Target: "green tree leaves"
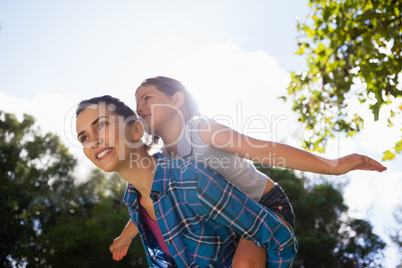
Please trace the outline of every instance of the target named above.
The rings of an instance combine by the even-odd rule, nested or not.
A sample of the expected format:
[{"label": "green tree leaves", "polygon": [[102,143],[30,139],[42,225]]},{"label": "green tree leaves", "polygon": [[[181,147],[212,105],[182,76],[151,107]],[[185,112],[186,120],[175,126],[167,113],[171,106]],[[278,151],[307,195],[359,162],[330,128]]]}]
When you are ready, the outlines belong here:
[{"label": "green tree leaves", "polygon": [[[298,54],[306,56],[309,71],[301,73],[291,73],[291,82],[288,88],[288,94],[294,102],[293,110],[300,114],[300,121],[306,125],[308,134],[305,138],[305,148],[310,150],[323,151],[328,140],[334,137],[333,133],[340,131],[352,136],[363,129],[364,122],[359,114],[349,114],[348,106],[351,100],[358,100],[362,104],[368,104],[375,120],[379,119],[380,110],[386,106],[391,108],[388,127],[399,127],[393,124],[394,119],[402,116],[402,109],[393,105],[397,103],[402,104],[402,56],[401,52],[402,32],[402,1],[391,1],[369,0],[365,1],[325,0],[310,0],[309,5],[312,11],[311,15],[307,17],[305,23],[298,22],[298,30],[300,34]],[[384,160],[392,159],[395,153],[400,153],[400,144],[388,149],[384,154]]]},{"label": "green tree leaves", "polygon": [[65,211],[64,207],[69,205],[69,201],[62,203],[52,202],[54,194],[58,189],[62,189],[56,199],[66,194],[66,189],[73,184],[73,179],[69,174],[75,164],[75,160],[60,142],[57,136],[50,134],[41,137],[33,127],[34,121],[33,117],[26,115],[20,123],[13,114],[4,113],[0,111],[0,198],[2,215],[0,222],[1,249],[0,264],[6,267],[11,265],[12,261],[23,264],[29,260],[39,261],[38,255],[42,249],[36,244],[45,226],[56,224],[54,216]]}]

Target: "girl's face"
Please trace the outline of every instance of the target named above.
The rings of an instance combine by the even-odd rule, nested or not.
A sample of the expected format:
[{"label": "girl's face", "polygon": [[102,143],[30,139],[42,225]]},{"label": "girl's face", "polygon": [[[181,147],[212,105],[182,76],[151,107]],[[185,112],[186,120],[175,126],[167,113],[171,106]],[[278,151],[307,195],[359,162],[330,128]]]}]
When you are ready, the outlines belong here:
[{"label": "girl's face", "polygon": [[125,160],[129,160],[130,154],[130,147],[128,146],[131,134],[130,127],[124,122],[124,118],[109,110],[107,105],[100,104],[96,105],[94,104],[82,111],[78,116],[76,120],[76,128],[78,135],[77,137],[83,146],[83,150],[86,156],[99,168],[107,172],[117,171],[124,166]]},{"label": "girl's face", "polygon": [[156,86],[150,85],[146,85],[139,88],[136,94],[137,109],[136,111],[139,116],[144,119],[148,126],[148,131],[151,135],[155,135],[159,136],[160,131],[165,127],[169,127],[168,124],[170,118],[180,115],[182,113],[176,105],[175,98],[174,96],[170,96],[158,90]]}]

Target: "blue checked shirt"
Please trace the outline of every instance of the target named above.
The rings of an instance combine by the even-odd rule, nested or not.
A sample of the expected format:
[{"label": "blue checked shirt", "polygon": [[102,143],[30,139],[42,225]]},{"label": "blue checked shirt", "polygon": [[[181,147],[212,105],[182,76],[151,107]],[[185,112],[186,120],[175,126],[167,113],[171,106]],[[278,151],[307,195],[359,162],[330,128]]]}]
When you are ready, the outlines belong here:
[{"label": "blue checked shirt", "polygon": [[253,241],[267,250],[267,267],[291,267],[297,250],[297,240],[285,225],[280,222],[273,212],[257,203],[232,184],[224,179],[220,174],[202,165],[189,160],[167,158],[159,153],[151,192],[157,221],[171,256],[166,255],[161,249],[152,233],[147,229],[139,215],[139,206],[137,200],[137,191],[130,183],[123,198],[129,209],[130,218],[137,227],[145,249],[148,263],[150,267],[203,267],[231,267],[232,260],[240,236]]}]

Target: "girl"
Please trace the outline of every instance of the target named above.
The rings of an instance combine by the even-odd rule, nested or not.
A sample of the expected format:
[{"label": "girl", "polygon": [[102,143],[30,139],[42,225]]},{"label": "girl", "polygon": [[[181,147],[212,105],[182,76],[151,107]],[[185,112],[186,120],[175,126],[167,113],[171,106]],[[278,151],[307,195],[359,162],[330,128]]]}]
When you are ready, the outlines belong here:
[{"label": "girl", "polygon": [[[286,195],[280,186],[255,169],[245,158],[262,164],[318,173],[339,175],[355,169],[383,171],[386,169],[381,164],[366,156],[355,154],[349,155],[338,159],[330,160],[293,147],[278,143],[255,139],[241,134],[225,126],[204,117],[200,117],[193,98],[179,81],[166,77],[158,77],[147,79],[136,90],[137,113],[147,124],[148,132],[154,136],[158,136],[163,140],[165,153],[173,157],[189,158],[202,163],[220,173],[255,200],[267,207],[292,231],[294,231],[294,216],[292,208]],[[252,241],[241,239],[234,258],[233,265],[239,267],[265,267],[266,254],[265,250],[255,245]]]},{"label": "girl", "polygon": [[293,235],[274,215],[271,211],[261,206],[227,181],[219,174],[201,165],[188,160],[171,159],[160,154],[151,156],[142,142],[144,131],[143,124],[137,120],[133,111],[117,99],[109,96],[105,96],[80,102],[78,107],[76,125],[79,140],[83,145],[85,155],[98,167],[107,172],[117,172],[129,183],[124,199],[129,209],[130,219],[119,239],[127,248],[136,234],[140,234],[150,267],[230,267],[237,244],[239,234],[264,248],[269,259],[267,267],[291,267],[296,251],[297,243]]}]

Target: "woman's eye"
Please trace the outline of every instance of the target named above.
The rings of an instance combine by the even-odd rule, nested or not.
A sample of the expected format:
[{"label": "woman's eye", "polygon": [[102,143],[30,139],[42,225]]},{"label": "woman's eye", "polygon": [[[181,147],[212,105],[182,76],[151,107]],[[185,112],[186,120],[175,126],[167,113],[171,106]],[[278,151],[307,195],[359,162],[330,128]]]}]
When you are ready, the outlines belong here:
[{"label": "woman's eye", "polygon": [[105,122],[100,122],[98,126],[99,131],[100,130],[106,126],[109,125]]},{"label": "woman's eye", "polygon": [[151,97],[150,96],[146,96],[145,98],[144,96],[144,101],[148,101]]},{"label": "woman's eye", "polygon": [[85,143],[88,139],[88,137],[87,136],[83,136],[80,138],[80,142],[83,143]]}]

